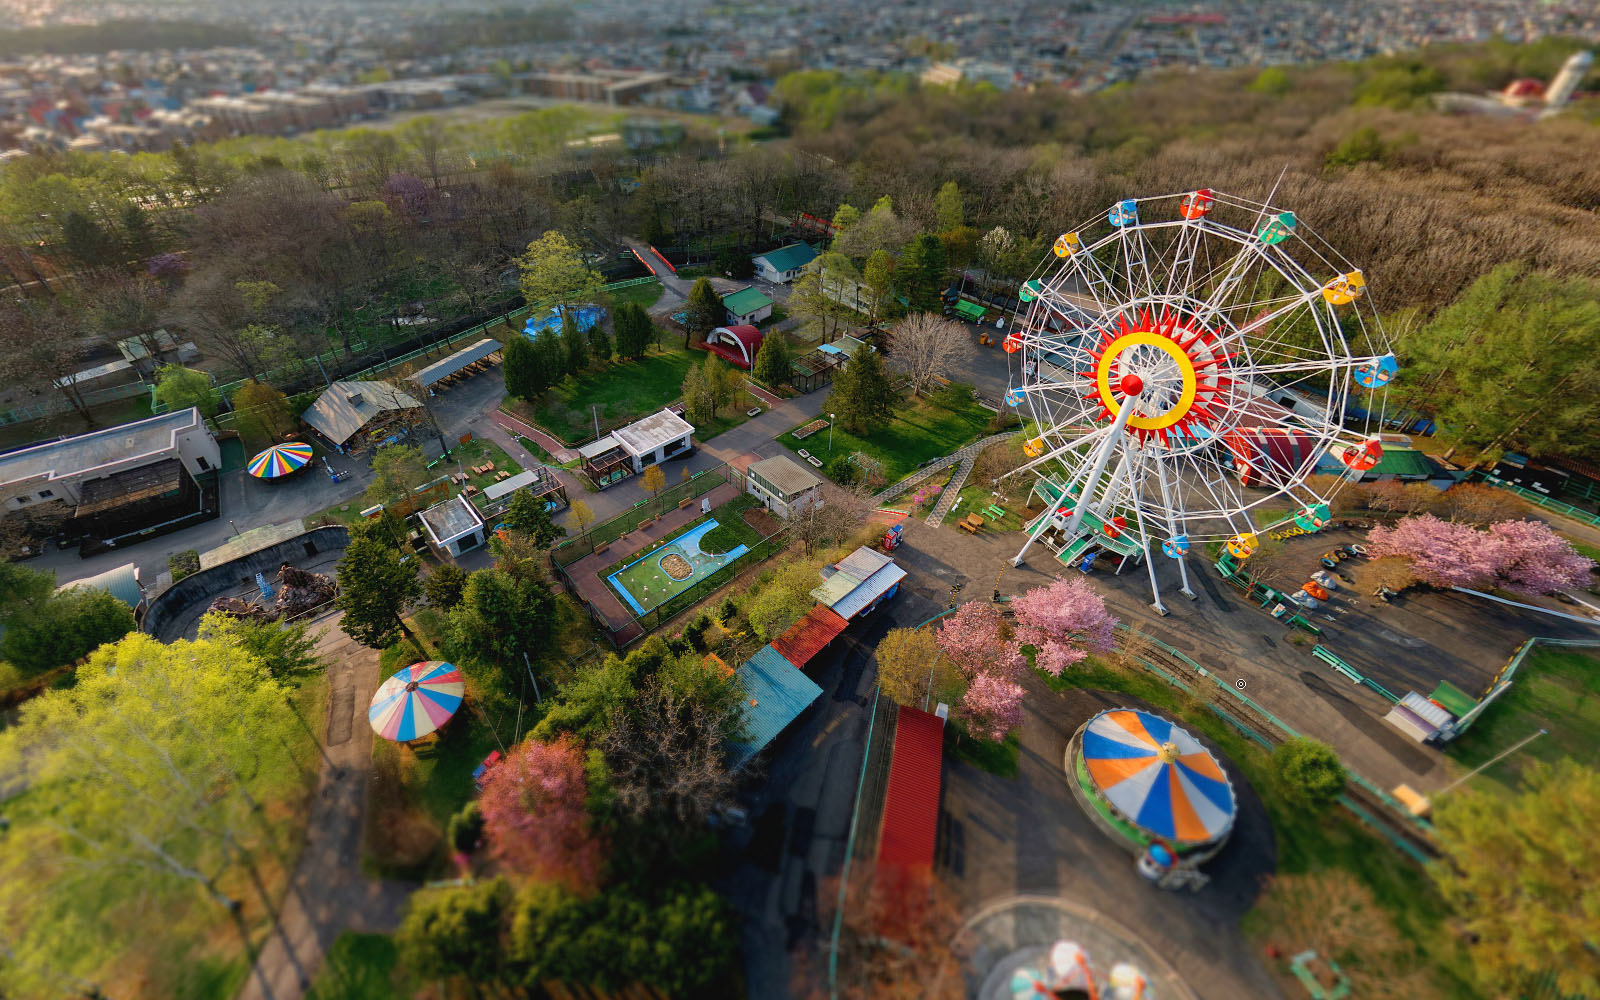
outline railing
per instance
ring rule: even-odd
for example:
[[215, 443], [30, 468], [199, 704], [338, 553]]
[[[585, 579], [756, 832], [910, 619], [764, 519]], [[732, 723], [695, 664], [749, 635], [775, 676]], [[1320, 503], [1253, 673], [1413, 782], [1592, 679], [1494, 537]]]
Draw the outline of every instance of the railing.
[[1529, 637], [1512, 655], [1490, 683], [1480, 701], [1462, 717], [1447, 725], [1442, 732], [1446, 740], [1454, 739], [1466, 732], [1487, 707], [1509, 689], [1517, 673], [1527, 656], [1541, 646], [1580, 648], [1591, 648], [1600, 647], [1600, 640], [1562, 639], [1539, 637]]
[[1319, 644], [1312, 647], [1312, 655], [1333, 667], [1338, 672], [1355, 683], [1370, 688], [1392, 703], [1397, 703], [1400, 699], [1376, 682], [1365, 676], [1340, 658]]
[[1480, 472], [1476, 474], [1480, 480], [1498, 488], [1512, 492], [1522, 498], [1544, 508], [1590, 525], [1600, 525], [1600, 516], [1578, 507], [1502, 480], [1489, 474]]

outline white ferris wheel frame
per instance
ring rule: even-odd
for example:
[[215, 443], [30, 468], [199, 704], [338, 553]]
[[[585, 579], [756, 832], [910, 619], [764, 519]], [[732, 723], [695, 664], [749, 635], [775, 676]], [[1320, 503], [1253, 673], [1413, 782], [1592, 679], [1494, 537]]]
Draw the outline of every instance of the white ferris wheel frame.
[[[1365, 421], [1349, 417], [1358, 370], [1393, 361], [1377, 314], [1364, 294], [1361, 273], [1293, 215], [1269, 204], [1206, 190], [1126, 200], [1067, 235], [1026, 285], [1034, 300], [1006, 342], [1025, 364], [1007, 399], [1034, 419], [1029, 461], [1012, 474], [1059, 474], [1073, 509], [1060, 535], [1071, 542], [1087, 513], [1103, 521], [1122, 510], [1149, 566], [1156, 608], [1163, 613], [1150, 548], [1158, 533], [1182, 543], [1254, 533], [1293, 519], [1296, 511], [1327, 502], [1339, 484], [1320, 490], [1306, 483], [1324, 452], [1363, 446], [1375, 424], [1381, 428], [1385, 392], [1379, 387], [1362, 401]], [[1092, 384], [1099, 350], [1120, 330], [1153, 328], [1165, 316], [1181, 327], [1178, 344], [1198, 342], [1199, 361], [1173, 363], [1166, 345], [1122, 347], [1109, 374], [1136, 372], [1149, 384], [1127, 395], [1114, 417]], [[1172, 412], [1179, 395], [1201, 402], [1210, 419], [1182, 432], [1129, 431], [1128, 422]], [[1238, 450], [1257, 431], [1294, 440], [1292, 462], [1259, 445], [1249, 456], [1256, 487], [1249, 494], [1232, 474], [1245, 460]], [[1288, 335], [1308, 317], [1315, 332], [1309, 344], [1287, 344]], [[1268, 242], [1263, 230], [1279, 218], [1289, 218], [1287, 238]], [[1043, 529], [1030, 524], [1030, 536], [1013, 561], [1018, 566]], [[1184, 593], [1192, 596], [1181, 551], [1177, 556]], [[1269, 297], [1255, 291], [1270, 272], [1275, 289]], [[1206, 211], [1191, 215], [1190, 200], [1204, 195]], [[1264, 507], [1280, 516], [1258, 525]], [[1249, 219], [1246, 229], [1217, 217]]]

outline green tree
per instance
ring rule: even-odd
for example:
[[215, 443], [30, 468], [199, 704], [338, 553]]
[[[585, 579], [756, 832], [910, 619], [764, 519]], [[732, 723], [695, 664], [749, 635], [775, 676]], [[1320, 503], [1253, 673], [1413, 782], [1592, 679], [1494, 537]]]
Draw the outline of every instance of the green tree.
[[940, 701], [955, 703], [965, 687], [960, 673], [949, 660], [941, 656], [933, 630], [896, 628], [888, 631], [875, 649], [879, 681], [883, 693], [901, 705], [923, 706], [925, 697], [930, 704]]
[[67, 588], [19, 610], [6, 612], [4, 634], [0, 638], [0, 657], [26, 672], [39, 672], [75, 662], [103, 644], [116, 641], [135, 629], [132, 611], [126, 604], [103, 589], [79, 586]]
[[759, 639], [768, 640], [775, 638], [807, 613], [815, 603], [810, 591], [816, 587], [816, 574], [811, 565], [797, 562], [784, 565], [770, 583], [756, 591], [745, 611], [753, 631]]
[[236, 412], [235, 427], [242, 436], [258, 442], [281, 441], [295, 428], [294, 419], [284, 394], [273, 386], [253, 380], [246, 380], [234, 394], [232, 404]]
[[388, 647], [398, 631], [409, 639], [414, 638], [402, 618], [403, 611], [421, 592], [418, 576], [418, 560], [411, 556], [402, 557], [399, 550], [369, 532], [353, 532], [351, 541], [338, 565], [339, 591], [335, 605], [345, 613], [340, 626], [344, 632], [363, 644], [376, 649]]
[[566, 530], [552, 522], [547, 501], [524, 490], [519, 490], [512, 495], [503, 518], [515, 530], [524, 534], [540, 549], [547, 549], [558, 539], [565, 536]]
[[565, 357], [565, 370], [567, 374], [578, 376], [588, 367], [590, 361], [588, 341], [576, 322], [562, 324], [561, 343]]
[[1361, 163], [1381, 161], [1386, 154], [1386, 145], [1376, 130], [1369, 126], [1357, 129], [1346, 136], [1325, 158], [1325, 164], [1330, 167], [1353, 166]]
[[423, 585], [424, 595], [430, 606], [447, 611], [453, 608], [461, 602], [468, 579], [468, 573], [453, 563], [444, 563], [432, 570], [425, 579]]
[[238, 648], [261, 663], [271, 677], [280, 681], [291, 681], [313, 672], [320, 664], [316, 649], [319, 636], [311, 633], [308, 625], [303, 622], [258, 621], [212, 612], [203, 616], [198, 627], [198, 638]]
[[775, 389], [789, 382], [793, 374], [793, 364], [786, 335], [774, 328], [764, 336], [761, 347], [757, 353], [753, 368], [754, 377], [766, 385]]
[[626, 302], [617, 307], [613, 314], [613, 322], [617, 353], [621, 357], [633, 360], [643, 357], [651, 339], [651, 322], [645, 310], [638, 303]]
[[523, 336], [514, 335], [503, 349], [503, 372], [507, 394], [515, 398], [531, 401], [541, 396], [550, 386], [546, 369], [541, 365], [538, 353], [532, 341]]
[[695, 282], [688, 297], [685, 347], [697, 339], [703, 342], [715, 328], [723, 323], [726, 313], [721, 299], [708, 279], [702, 277]]
[[1451, 426], [1460, 445], [1477, 449], [1486, 460], [1507, 449], [1533, 455], [1572, 454], [1593, 458], [1599, 453], [1592, 430], [1600, 416], [1600, 283], [1590, 278], [1558, 276], [1505, 263], [1476, 281], [1452, 304], [1402, 339], [1398, 350], [1406, 360], [1400, 380], [1406, 405], [1436, 414], [1440, 422]]
[[299, 792], [304, 775], [292, 747], [302, 739], [283, 686], [238, 648], [210, 641], [164, 643], [134, 633], [96, 652], [70, 688], [49, 690], [22, 706], [19, 721], [0, 736], [0, 773], [13, 774], [27, 760], [29, 816], [10, 831], [0, 855], [0, 911], [8, 915], [0, 988], [9, 996], [59, 996], [64, 981], [79, 980], [72, 992], [82, 992], [116, 954], [128, 949], [145, 955], [172, 945], [162, 921], [128, 920], [129, 913], [169, 913], [182, 895], [198, 892], [233, 917], [242, 939], [249, 940], [235, 893], [256, 891], [262, 910], [274, 905], [262, 883], [256, 853], [277, 848], [271, 823], [280, 802]]
[[920, 235], [904, 248], [897, 271], [900, 289], [907, 297], [910, 309], [914, 311], [937, 312], [942, 311], [945, 286], [946, 255], [943, 245], [935, 235]]
[[113, 240], [100, 223], [83, 212], [73, 210], [67, 212], [62, 220], [62, 232], [67, 252], [85, 268], [97, 268], [111, 266], [118, 262], [109, 258], [113, 250]]
[[490, 662], [521, 668], [526, 653], [530, 658], [543, 655], [552, 637], [557, 618], [555, 601], [547, 585], [536, 579], [514, 576], [502, 569], [495, 568], [476, 571], [470, 575], [460, 604], [451, 611], [448, 644], [458, 658], [480, 658]]
[[521, 273], [521, 289], [528, 306], [555, 306], [560, 310], [564, 326], [574, 325], [573, 306], [593, 301], [600, 294], [602, 282], [599, 275], [588, 266], [578, 248], [559, 232], [551, 230], [529, 245], [527, 249], [517, 260]]
[[896, 264], [893, 256], [886, 250], [876, 250], [869, 256], [863, 268], [862, 279], [870, 292], [869, 311], [869, 322], [875, 326], [881, 317], [891, 289]]
[[938, 231], [944, 232], [953, 230], [964, 225], [964, 217], [962, 195], [956, 182], [952, 180], [944, 183], [935, 196], [933, 206]]
[[691, 422], [704, 425], [715, 419], [715, 398], [710, 386], [706, 382], [704, 366], [696, 365], [689, 368], [681, 385], [681, 390], [686, 415]]
[[836, 376], [824, 407], [827, 412], [835, 413], [840, 423], [856, 434], [869, 434], [871, 429], [884, 426], [893, 416], [897, 398], [877, 351], [859, 350]]
[[1524, 770], [1520, 789], [1513, 793], [1475, 789], [1455, 793], [1437, 804], [1435, 821], [1441, 860], [1432, 867], [1433, 875], [1471, 942], [1469, 949], [1483, 984], [1496, 994], [1520, 995], [1521, 986], [1546, 973], [1553, 974], [1560, 994], [1571, 996], [1600, 995], [1600, 954], [1593, 945], [1600, 937], [1600, 911], [1590, 876], [1600, 865], [1600, 848], [1592, 834], [1600, 820], [1600, 773], [1569, 758], [1552, 767], [1538, 762]]
[[1348, 776], [1336, 752], [1326, 744], [1303, 737], [1296, 737], [1281, 744], [1273, 750], [1272, 759], [1275, 773], [1287, 797], [1301, 806], [1318, 812], [1330, 807], [1344, 791]]
[[543, 381], [548, 389], [558, 385], [568, 372], [568, 360], [566, 348], [561, 337], [551, 329], [547, 327], [536, 336], [533, 342], [535, 367], [543, 374], [534, 381]]
[[21, 615], [36, 609], [48, 601], [53, 595], [56, 587], [54, 573], [36, 570], [21, 564], [0, 560], [0, 624], [7, 624]]
[[218, 408], [218, 397], [209, 374], [177, 365], [168, 364], [161, 367], [157, 373], [156, 400], [169, 411], [197, 407], [205, 417], [214, 417]]
[[1247, 89], [1255, 93], [1265, 94], [1271, 96], [1281, 96], [1293, 90], [1293, 82], [1288, 73], [1283, 67], [1275, 66], [1270, 66], [1261, 70], [1257, 76]]
[[371, 462], [374, 479], [365, 492], [365, 499], [371, 505], [391, 505], [408, 497], [430, 479], [426, 461], [418, 445], [389, 444], [378, 448]]
[[603, 324], [597, 321], [588, 332], [590, 353], [594, 359], [602, 363], [610, 362], [613, 352], [612, 342]]
[[512, 895], [505, 881], [497, 878], [459, 887], [421, 890], [411, 896], [406, 913], [396, 934], [397, 947], [407, 967], [418, 977], [468, 984], [475, 994], [480, 984], [501, 982], [501, 952], [498, 946], [502, 922]]

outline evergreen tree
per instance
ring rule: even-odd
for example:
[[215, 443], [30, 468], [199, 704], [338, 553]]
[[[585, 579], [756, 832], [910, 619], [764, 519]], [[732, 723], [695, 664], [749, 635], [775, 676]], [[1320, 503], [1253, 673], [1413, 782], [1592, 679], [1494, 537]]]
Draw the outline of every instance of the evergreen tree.
[[934, 199], [934, 210], [939, 231], [946, 232], [957, 228], [963, 225], [963, 212], [962, 195], [956, 182], [952, 180], [945, 183], [939, 190]]
[[695, 340], [705, 341], [713, 329], [722, 324], [726, 313], [721, 299], [708, 279], [700, 277], [693, 286], [687, 301], [686, 348]]
[[397, 632], [413, 638], [401, 617], [408, 603], [422, 593], [418, 579], [418, 561], [413, 557], [403, 558], [399, 551], [370, 532], [353, 533], [351, 541], [338, 565], [339, 592], [335, 603], [344, 613], [340, 628], [354, 639], [372, 648], [381, 649], [389, 645]]
[[548, 587], [543, 581], [527, 576], [515, 576], [501, 569], [485, 569], [470, 574], [461, 602], [451, 611], [448, 644], [457, 658], [476, 658], [520, 668], [524, 652], [530, 657], [541, 656], [551, 639], [557, 622], [556, 603]]
[[455, 607], [461, 601], [468, 579], [468, 573], [452, 563], [444, 563], [430, 572], [423, 584], [426, 598], [430, 606], [446, 611]]
[[568, 360], [566, 347], [561, 337], [547, 326], [536, 337], [532, 343], [535, 355], [535, 365], [542, 374], [542, 380], [549, 389], [559, 384], [568, 372]]
[[507, 394], [515, 398], [531, 401], [549, 388], [546, 371], [540, 364], [538, 353], [533, 343], [524, 336], [514, 334], [509, 342], [503, 348], [503, 371]]
[[503, 518], [515, 530], [528, 536], [539, 549], [546, 549], [556, 540], [566, 534], [566, 530], [552, 522], [547, 503], [544, 499], [536, 497], [525, 490], [520, 490], [513, 494]]
[[613, 351], [611, 340], [603, 324], [597, 321], [589, 330], [589, 345], [592, 358], [603, 364], [610, 361]]
[[625, 303], [615, 309], [614, 318], [614, 327], [617, 354], [621, 357], [632, 359], [639, 359], [645, 354], [653, 334], [652, 323], [646, 311], [636, 303]]
[[914, 311], [938, 312], [942, 310], [946, 261], [944, 246], [936, 236], [924, 233], [907, 245], [903, 252], [900, 265], [896, 270], [901, 289], [909, 299], [909, 308]]
[[824, 409], [836, 413], [840, 422], [854, 433], [867, 434], [871, 428], [885, 425], [893, 416], [896, 398], [881, 358], [876, 351], [860, 350], [836, 377]]
[[589, 360], [588, 346], [584, 335], [575, 323], [563, 323], [561, 339], [565, 355], [565, 370], [567, 374], [578, 375], [588, 366]]
[[753, 373], [756, 378], [770, 387], [776, 388], [788, 382], [792, 374], [792, 362], [786, 337], [780, 331], [772, 330], [764, 338], [755, 360]]

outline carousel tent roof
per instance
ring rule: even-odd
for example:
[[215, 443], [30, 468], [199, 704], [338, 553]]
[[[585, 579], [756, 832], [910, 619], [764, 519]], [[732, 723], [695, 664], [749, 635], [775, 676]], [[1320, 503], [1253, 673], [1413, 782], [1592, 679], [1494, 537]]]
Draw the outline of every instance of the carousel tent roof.
[[1230, 782], [1211, 753], [1186, 731], [1154, 713], [1131, 709], [1115, 709], [1100, 713], [1087, 724], [1082, 735], [1082, 759], [1097, 790], [1115, 809], [1142, 828], [1166, 840], [1184, 843], [1207, 843], [1229, 833], [1238, 807]]

